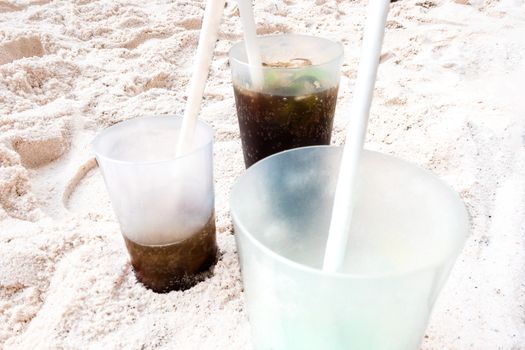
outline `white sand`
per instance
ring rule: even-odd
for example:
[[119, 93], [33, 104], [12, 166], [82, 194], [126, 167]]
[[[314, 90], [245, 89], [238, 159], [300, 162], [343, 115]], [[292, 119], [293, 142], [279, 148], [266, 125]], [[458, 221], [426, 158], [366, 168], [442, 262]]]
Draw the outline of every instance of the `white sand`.
[[[0, 1], [0, 349], [56, 348], [73, 349], [98, 348], [249, 349], [249, 330], [242, 299], [242, 289], [228, 205], [230, 186], [244, 169], [227, 62], [228, 47], [242, 38], [240, 22], [232, 2], [228, 0], [201, 116], [216, 129], [215, 164], [218, 241], [222, 255], [213, 277], [187, 291], [158, 295], [136, 283], [99, 171], [94, 168], [89, 143], [98, 130], [122, 120], [146, 114], [181, 114], [203, 11], [202, 1], [41, 1]], [[461, 194], [472, 217], [472, 233], [438, 302], [423, 344], [423, 349], [525, 349], [525, 99], [522, 94], [525, 78], [525, 6], [523, 0], [492, 0], [421, 1], [405, 0], [394, 3], [390, 13], [366, 147], [406, 158], [436, 172]], [[342, 143], [358, 60], [365, 1], [315, 0], [261, 0], [254, 3], [260, 33], [291, 32], [325, 36], [344, 42], [346, 55], [334, 134], [334, 144]]]

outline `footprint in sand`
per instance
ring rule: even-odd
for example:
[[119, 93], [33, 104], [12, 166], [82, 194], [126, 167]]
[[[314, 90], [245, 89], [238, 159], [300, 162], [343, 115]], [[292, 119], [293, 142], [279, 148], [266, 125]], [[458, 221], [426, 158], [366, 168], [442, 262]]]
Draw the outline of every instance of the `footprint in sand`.
[[60, 158], [70, 150], [71, 131], [68, 117], [52, 119], [52, 117], [44, 118], [40, 115], [41, 119], [36, 119], [29, 115], [21, 116], [11, 120], [4, 118], [5, 125], [12, 127], [5, 129], [0, 134], [0, 211], [4, 211], [6, 215], [23, 220], [33, 221], [39, 218], [41, 206], [50, 197], [51, 189], [42, 190], [34, 182], [34, 173], [28, 170], [47, 165]]
[[21, 37], [14, 40], [5, 42], [0, 45], [0, 65], [6, 64], [22, 58], [29, 57], [43, 57], [45, 53], [41, 40], [38, 36], [30, 36], [28, 37]]
[[200, 30], [202, 25], [202, 21], [200, 17], [189, 17], [191, 18], [186, 18], [181, 21], [178, 22], [177, 25], [187, 30]]
[[24, 9], [24, 7], [13, 4], [7, 1], [0, 1], [0, 13], [20, 11]]
[[122, 47], [131, 50], [135, 49], [147, 41], [154, 39], [164, 39], [169, 38], [172, 34], [171, 32], [157, 31], [146, 29], [140, 31], [129, 40], [120, 45]]
[[67, 120], [53, 121], [54, 125], [58, 125], [55, 129], [48, 128], [49, 132], [43, 135], [40, 124], [22, 131], [11, 139], [12, 148], [19, 154], [22, 165], [27, 168], [36, 168], [48, 164], [64, 155], [69, 150], [70, 144], [70, 129]]

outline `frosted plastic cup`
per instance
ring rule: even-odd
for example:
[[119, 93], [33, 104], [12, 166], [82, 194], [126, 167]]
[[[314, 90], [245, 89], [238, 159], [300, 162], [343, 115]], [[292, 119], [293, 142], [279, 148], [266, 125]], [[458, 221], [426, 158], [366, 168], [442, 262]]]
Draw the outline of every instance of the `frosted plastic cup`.
[[418, 350], [433, 305], [467, 237], [468, 225], [466, 210], [458, 195], [430, 172], [399, 159], [375, 152], [365, 151], [359, 171], [355, 209], [344, 269], [337, 273], [325, 273], [321, 269], [342, 148], [317, 146], [297, 149], [277, 154], [253, 165], [237, 182], [232, 189], [231, 208], [245, 292], [245, 298], [255, 349], [303, 349]]
[[245, 163], [247, 168], [259, 160], [278, 152], [303, 146], [330, 144], [340, 78], [340, 70], [343, 58], [343, 48], [341, 44], [323, 38], [300, 35], [275, 35], [257, 37], [263, 64], [262, 73], [264, 80], [263, 86], [257, 86], [252, 83], [244, 42], [237, 43], [231, 48], [229, 56], [238, 119]]
[[144, 117], [125, 121], [104, 130], [92, 141], [97, 161], [102, 172], [131, 260], [137, 279], [147, 287], [157, 292], [186, 289], [197, 283], [216, 260], [217, 250], [215, 227], [212, 154], [213, 130], [201, 120], [197, 124], [192, 149], [184, 156], [176, 157], [176, 147], [183, 118], [169, 117]]

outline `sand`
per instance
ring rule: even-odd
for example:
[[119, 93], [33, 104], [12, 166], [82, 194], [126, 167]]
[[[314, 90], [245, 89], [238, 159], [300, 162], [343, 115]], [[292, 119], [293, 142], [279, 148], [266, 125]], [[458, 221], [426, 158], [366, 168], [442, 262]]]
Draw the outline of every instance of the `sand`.
[[[187, 291], [158, 295], [136, 283], [113, 211], [89, 144], [97, 132], [122, 120], [145, 115], [181, 115], [203, 12], [203, 1], [48, 1], [17, 0], [0, 2], [0, 349], [74, 349], [115, 348], [142, 349], [249, 349], [249, 332], [228, 202], [231, 185], [244, 169], [227, 59], [228, 48], [243, 37], [234, 1], [228, 0], [200, 116], [215, 129], [216, 212], [220, 258], [212, 277]], [[525, 79], [525, 5], [523, 0], [484, 1], [480, 0], [432, 1], [403, 0], [392, 4], [365, 147], [408, 159], [435, 172], [461, 194], [471, 216], [471, 235], [437, 303], [421, 349], [525, 349], [525, 101], [522, 90]], [[366, 1], [333, 1], [263, 0], [254, 2], [259, 34], [294, 32], [328, 37], [344, 43], [345, 59], [332, 143], [342, 144], [355, 79]]]

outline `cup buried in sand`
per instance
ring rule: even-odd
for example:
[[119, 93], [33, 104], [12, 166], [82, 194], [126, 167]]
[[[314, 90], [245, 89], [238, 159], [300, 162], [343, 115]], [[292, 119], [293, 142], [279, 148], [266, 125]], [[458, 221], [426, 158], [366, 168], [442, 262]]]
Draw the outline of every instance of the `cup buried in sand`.
[[430, 172], [402, 160], [376, 152], [364, 151], [357, 179], [356, 203], [343, 265], [337, 272], [323, 271], [323, 263], [342, 148], [338, 147], [315, 146], [294, 149], [271, 156], [250, 167], [233, 185], [230, 203], [243, 281], [245, 303], [250, 322], [254, 349], [331, 349], [367, 349], [419, 350], [433, 305], [468, 235], [468, 217], [463, 203], [457, 194]]
[[206, 273], [216, 261], [217, 249], [215, 230], [212, 154], [213, 134], [210, 126], [198, 121], [191, 150], [182, 156], [176, 158], [176, 148], [182, 119], [173, 117], [147, 117], [124, 121], [101, 132], [93, 142], [93, 147], [111, 199], [137, 279], [148, 288], [156, 292], [165, 292], [190, 288], [205, 277]]
[[[314, 145], [326, 145], [330, 143], [338, 90], [343, 52], [342, 46], [338, 43], [323, 38], [299, 35], [258, 36], [257, 40], [262, 60], [262, 67], [249, 66], [244, 42], [237, 43], [230, 51], [230, 61], [236, 106], [245, 163], [247, 167], [268, 156], [281, 151], [298, 147]], [[256, 69], [262, 70], [262, 82], [256, 82], [251, 76]]]

